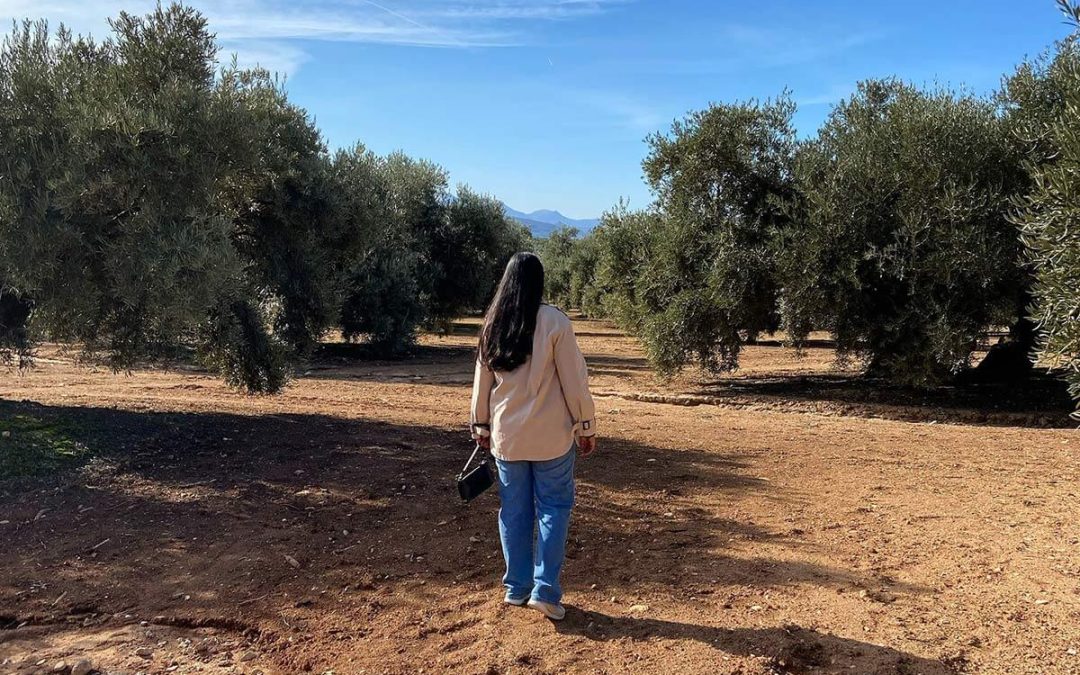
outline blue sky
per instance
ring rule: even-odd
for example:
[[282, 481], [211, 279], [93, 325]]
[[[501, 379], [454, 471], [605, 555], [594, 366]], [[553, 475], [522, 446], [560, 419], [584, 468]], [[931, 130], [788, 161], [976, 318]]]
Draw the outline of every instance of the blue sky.
[[[210, 18], [225, 53], [287, 74], [291, 98], [311, 111], [333, 149], [360, 141], [381, 154], [397, 149], [438, 162], [450, 171], [453, 180], [497, 196], [519, 210], [553, 208], [577, 218], [596, 216], [623, 198], [640, 207], [650, 201], [639, 170], [647, 133], [665, 128], [674, 118], [712, 102], [769, 97], [789, 87], [800, 107], [796, 119], [800, 135], [812, 134], [835, 102], [850, 93], [859, 79], [895, 75], [917, 82], [943, 82], [986, 93], [1025, 56], [1034, 56], [1069, 32], [1051, 0], [906, 0], [902, 2], [839, 0], [715, 0], [316, 0], [193, 0]], [[82, 32], [104, 33], [105, 18], [120, 11], [143, 12], [153, 5], [148, 0], [0, 0], [0, 18], [46, 17]]]

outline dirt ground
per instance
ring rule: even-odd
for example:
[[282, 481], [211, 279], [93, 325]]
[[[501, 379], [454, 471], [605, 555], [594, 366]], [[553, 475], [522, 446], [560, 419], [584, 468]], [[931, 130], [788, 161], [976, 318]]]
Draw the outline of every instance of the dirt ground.
[[194, 370], [144, 371], [128, 376], [74, 365], [60, 351], [44, 349], [35, 371], [0, 374], [0, 417], [58, 421], [78, 435], [87, 460], [58, 474], [0, 481], [0, 673], [39, 673], [86, 658], [102, 673], [924, 673], [1080, 673], [1080, 443], [1058, 385], [919, 393], [874, 386], [835, 368], [826, 344], [813, 346], [801, 360], [771, 342], [748, 348], [741, 371], [719, 379], [690, 374], [666, 384], [653, 379], [636, 342], [601, 322], [575, 322], [589, 362], [602, 439], [600, 453], [580, 465], [579, 492], [564, 578], [568, 616], [561, 624], [501, 602], [495, 494], [462, 506], [451, 481], [471, 448], [465, 434], [475, 322], [462, 323], [450, 338], [426, 337], [417, 359], [398, 362], [357, 361], [349, 347], [329, 345], [307, 373], [279, 397], [249, 398]]

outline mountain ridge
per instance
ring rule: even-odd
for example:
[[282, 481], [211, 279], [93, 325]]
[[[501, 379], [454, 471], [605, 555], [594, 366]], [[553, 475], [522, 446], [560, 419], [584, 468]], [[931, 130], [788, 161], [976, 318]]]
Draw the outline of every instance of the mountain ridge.
[[574, 219], [566, 216], [556, 210], [542, 209], [527, 213], [512, 208], [502, 202], [503, 209], [507, 216], [524, 224], [530, 229], [535, 237], [545, 237], [561, 225], [576, 228], [580, 234], [585, 234], [592, 230], [599, 222], [599, 218]]

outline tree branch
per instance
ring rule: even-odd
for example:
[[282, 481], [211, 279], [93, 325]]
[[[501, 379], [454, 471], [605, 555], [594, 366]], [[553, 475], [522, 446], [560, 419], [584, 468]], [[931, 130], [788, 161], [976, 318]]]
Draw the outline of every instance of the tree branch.
[[1075, 0], [1056, 0], [1058, 7], [1067, 18], [1068, 22], [1072, 24], [1080, 30], [1080, 3]]

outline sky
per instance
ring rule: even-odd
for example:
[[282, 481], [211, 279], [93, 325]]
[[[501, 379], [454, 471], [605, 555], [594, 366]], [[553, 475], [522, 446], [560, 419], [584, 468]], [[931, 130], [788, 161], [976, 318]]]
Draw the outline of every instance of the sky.
[[[190, 0], [209, 17], [226, 62], [234, 53], [242, 65], [258, 64], [285, 75], [290, 98], [310, 111], [332, 150], [360, 142], [379, 153], [399, 150], [443, 164], [453, 181], [496, 196], [518, 210], [556, 209], [573, 218], [595, 217], [625, 198], [633, 208], [648, 205], [651, 196], [640, 175], [646, 135], [667, 129], [673, 120], [715, 102], [771, 98], [788, 88], [799, 107], [795, 119], [800, 136], [812, 135], [834, 104], [852, 92], [858, 80], [895, 75], [917, 83], [942, 83], [980, 93], [992, 91], [1023, 58], [1036, 56], [1069, 33], [1052, 0], [753, 0]], [[106, 19], [122, 10], [141, 14], [154, 6], [150, 0], [0, 0], [0, 19], [45, 18], [99, 38], [108, 32]]]

